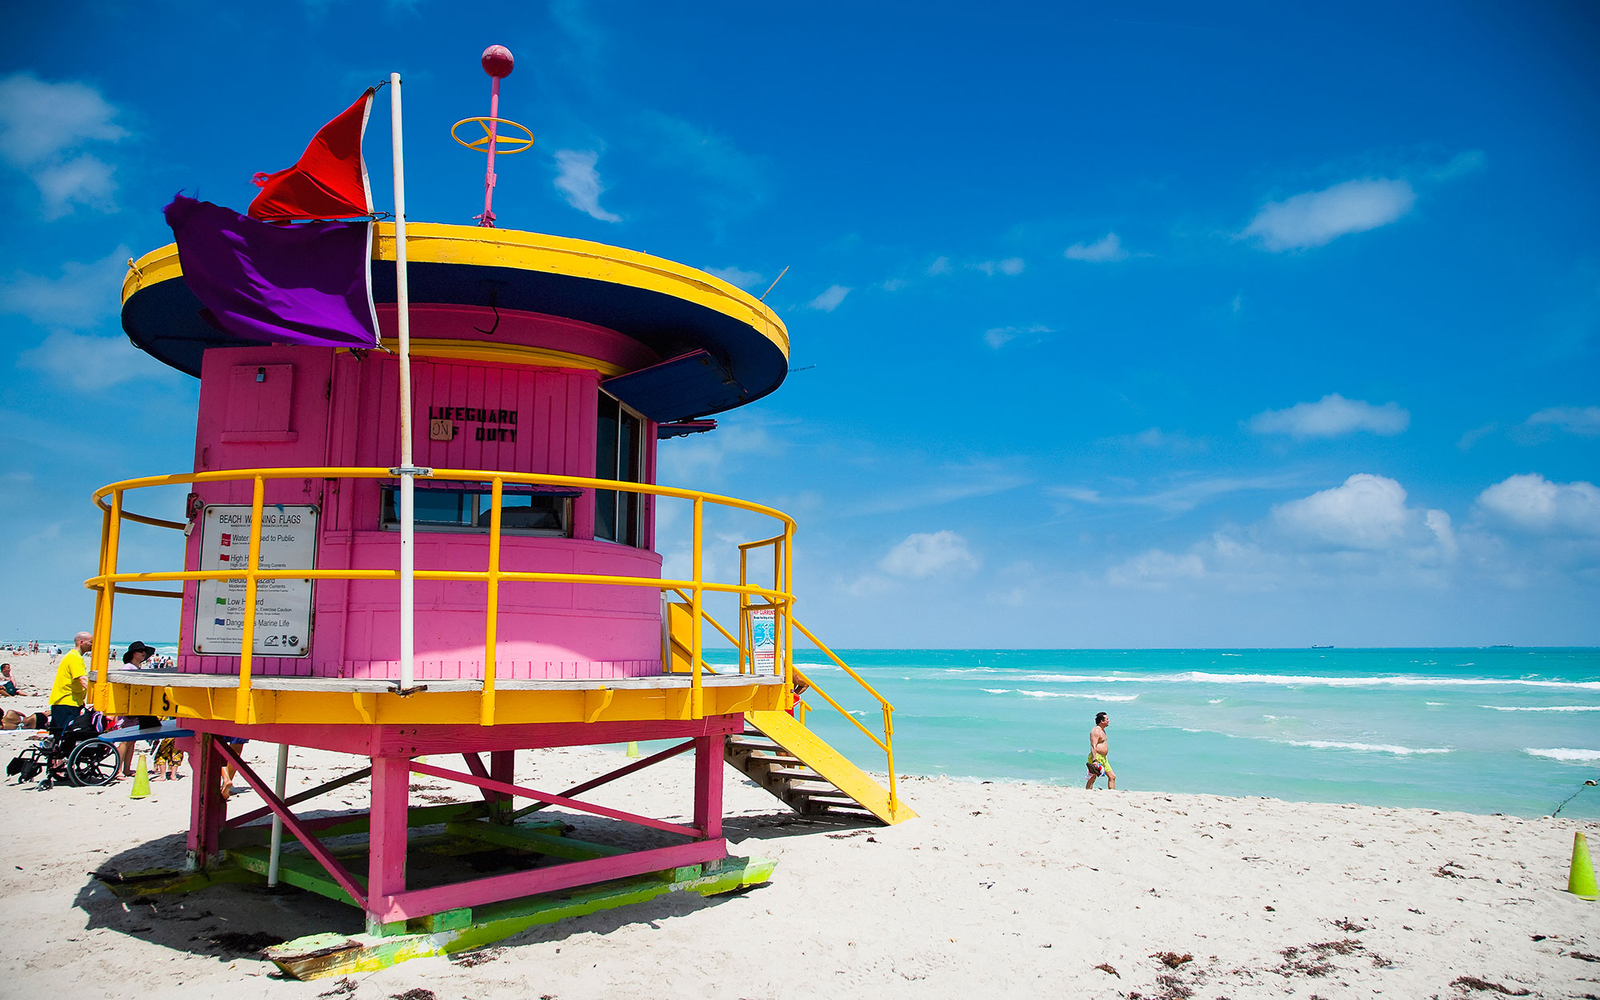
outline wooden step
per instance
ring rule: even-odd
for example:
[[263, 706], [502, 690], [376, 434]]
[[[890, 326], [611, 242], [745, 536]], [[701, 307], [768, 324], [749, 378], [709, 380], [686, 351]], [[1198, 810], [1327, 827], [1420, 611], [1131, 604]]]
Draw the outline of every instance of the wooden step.
[[751, 763], [760, 763], [786, 765], [799, 765], [804, 766], [804, 762], [798, 757], [784, 752], [745, 751], [744, 759]]
[[804, 769], [783, 767], [772, 767], [767, 770], [768, 775], [773, 777], [817, 781], [827, 781], [821, 775], [809, 768]]

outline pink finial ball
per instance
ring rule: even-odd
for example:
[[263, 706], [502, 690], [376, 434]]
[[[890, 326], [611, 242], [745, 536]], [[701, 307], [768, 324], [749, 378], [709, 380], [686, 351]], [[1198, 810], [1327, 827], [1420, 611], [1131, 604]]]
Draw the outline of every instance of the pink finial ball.
[[481, 57], [481, 64], [486, 73], [495, 79], [501, 79], [510, 75], [514, 67], [514, 60], [512, 54], [506, 47], [499, 45], [492, 45], [485, 49]]

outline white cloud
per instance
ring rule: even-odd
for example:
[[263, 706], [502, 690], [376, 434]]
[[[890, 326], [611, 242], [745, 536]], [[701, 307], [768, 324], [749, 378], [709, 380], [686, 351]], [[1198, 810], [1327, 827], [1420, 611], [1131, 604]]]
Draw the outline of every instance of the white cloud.
[[1125, 260], [1130, 256], [1116, 234], [1112, 231], [1099, 240], [1088, 244], [1080, 242], [1066, 249], [1064, 254], [1067, 259], [1089, 262], [1115, 262]]
[[1054, 332], [1050, 327], [1038, 324], [1021, 327], [1009, 326], [1005, 327], [991, 328], [984, 333], [983, 338], [986, 344], [992, 349], [999, 350], [1008, 343], [1020, 337]]
[[53, 278], [22, 272], [0, 284], [0, 313], [20, 314], [41, 327], [58, 330], [87, 329], [115, 315], [122, 281], [127, 272], [128, 248], [120, 245], [102, 260], [87, 263], [67, 262], [62, 265], [60, 277]]
[[1387, 436], [1399, 434], [1407, 428], [1410, 418], [1409, 412], [1392, 402], [1377, 406], [1361, 400], [1349, 400], [1334, 392], [1315, 402], [1302, 402], [1284, 410], [1268, 411], [1254, 415], [1248, 422], [1249, 429], [1260, 434], [1285, 434], [1297, 438], [1329, 438], [1360, 431]]
[[831, 313], [842, 303], [852, 288], [835, 284], [831, 286], [807, 303], [808, 308]]
[[1412, 513], [1406, 506], [1406, 491], [1396, 480], [1359, 472], [1349, 477], [1342, 485], [1276, 506], [1271, 515], [1276, 526], [1290, 537], [1319, 546], [1324, 545], [1342, 549], [1376, 550], [1389, 548], [1403, 537], [1412, 519]]
[[755, 272], [742, 270], [736, 266], [731, 266], [724, 268], [704, 268], [706, 272], [738, 287], [750, 289], [760, 284], [764, 279], [762, 274]]
[[1179, 555], [1152, 549], [1107, 570], [1107, 582], [1120, 586], [1142, 586], [1164, 588], [1177, 581], [1194, 580], [1206, 576], [1205, 564], [1198, 554], [1191, 553]]
[[600, 221], [619, 222], [621, 217], [602, 208], [599, 203], [600, 196], [605, 190], [596, 169], [599, 152], [589, 150], [560, 150], [554, 153], [559, 172], [554, 184], [563, 194], [570, 205]]
[[1531, 415], [1526, 422], [1526, 426], [1530, 428], [1552, 427], [1582, 436], [1600, 436], [1600, 407], [1562, 407], [1546, 408]]
[[1392, 223], [1409, 213], [1415, 202], [1415, 193], [1409, 183], [1402, 179], [1377, 178], [1346, 181], [1321, 191], [1303, 193], [1263, 207], [1240, 235], [1258, 240], [1263, 249], [1276, 252], [1322, 246], [1341, 236], [1366, 231]]
[[895, 546], [879, 563], [879, 568], [893, 576], [916, 579], [926, 578], [947, 570], [956, 571], [973, 569], [978, 565], [964, 537], [952, 531], [943, 530], [935, 533], [914, 533]]
[[992, 276], [998, 273], [1010, 276], [1021, 274], [1025, 268], [1025, 263], [1022, 258], [1013, 257], [1000, 260], [982, 261], [971, 266], [987, 275]]
[[883, 281], [880, 286], [884, 291], [892, 293], [902, 290], [909, 286], [910, 282], [904, 279], [898, 278], [891, 278]]
[[1593, 483], [1578, 481], [1564, 484], [1552, 482], [1537, 473], [1514, 475], [1485, 489], [1477, 499], [1478, 506], [1494, 519], [1512, 527], [1533, 533], [1600, 536], [1600, 491]]
[[931, 276], [935, 276], [948, 273], [951, 269], [950, 259], [946, 256], [940, 256], [933, 261], [928, 267], [926, 273]]
[[124, 336], [104, 337], [58, 330], [53, 332], [38, 346], [23, 352], [18, 359], [19, 366], [41, 371], [81, 391], [99, 391], [128, 381], [149, 379], [151, 374], [148, 368], [130, 363], [130, 353], [133, 349]]
[[116, 142], [128, 136], [127, 130], [115, 122], [119, 109], [107, 102], [96, 88], [77, 82], [49, 83], [26, 71], [0, 79], [0, 161], [27, 175], [41, 191], [44, 217], [53, 219], [71, 212], [77, 204], [105, 211], [115, 211], [113, 167], [94, 155], [74, 152], [89, 143]]

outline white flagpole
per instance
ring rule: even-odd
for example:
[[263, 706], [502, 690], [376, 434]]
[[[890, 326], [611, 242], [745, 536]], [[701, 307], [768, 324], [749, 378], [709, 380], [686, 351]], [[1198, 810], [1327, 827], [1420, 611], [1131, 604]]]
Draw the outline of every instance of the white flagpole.
[[414, 476], [423, 471], [413, 467], [410, 359], [409, 306], [407, 271], [407, 244], [404, 193], [401, 88], [400, 73], [390, 73], [396, 243], [397, 323], [399, 346], [399, 367], [400, 467], [391, 471], [400, 477], [400, 691], [410, 691], [414, 684]]

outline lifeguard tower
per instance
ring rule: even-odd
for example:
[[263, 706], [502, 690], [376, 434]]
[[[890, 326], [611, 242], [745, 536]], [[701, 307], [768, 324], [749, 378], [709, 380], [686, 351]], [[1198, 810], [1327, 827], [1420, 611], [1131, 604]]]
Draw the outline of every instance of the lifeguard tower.
[[[364, 910], [365, 934], [304, 936], [267, 952], [288, 973], [311, 978], [480, 946], [532, 925], [681, 889], [711, 895], [767, 880], [772, 862], [730, 856], [721, 829], [725, 761], [799, 811], [895, 823], [912, 816], [894, 787], [892, 708], [794, 617], [792, 518], [762, 504], [656, 482], [658, 445], [677, 436], [715, 431], [711, 416], [774, 392], [788, 372], [788, 331], [763, 302], [706, 272], [618, 247], [493, 227], [493, 151], [508, 152], [496, 105], [473, 146], [491, 153], [481, 225], [405, 224], [403, 209], [374, 227], [371, 280], [383, 350], [250, 343], [212, 325], [184, 278], [176, 244], [132, 261], [123, 290], [123, 326], [136, 347], [201, 381], [193, 471], [117, 482], [95, 493], [104, 524], [96, 594], [96, 649], [108, 648], [119, 594], [167, 597], [177, 603], [181, 653], [173, 671], [98, 670], [91, 700], [107, 713], [170, 716], [197, 734], [187, 868], [111, 879], [122, 895], [192, 890], [217, 881], [270, 877]], [[583, 801], [584, 793], [683, 753], [693, 753], [692, 823], [670, 822]], [[670, 739], [670, 747], [557, 791], [518, 782], [517, 750]], [[255, 772], [228, 740], [336, 751], [361, 758], [343, 778], [291, 795]], [[883, 728], [870, 732], [794, 664], [798, 638], [810, 639], [878, 701]], [[712, 581], [703, 574], [707, 512], [718, 507], [764, 518], [771, 529], [738, 547], [739, 580]], [[884, 752], [886, 788], [805, 726], [806, 694], [821, 696]], [[553, 808], [658, 830], [669, 844], [639, 850], [572, 836]], [[692, 525], [690, 575], [664, 579], [655, 535], [659, 508], [681, 503]], [[182, 533], [183, 568], [127, 564], [121, 540], [135, 524]], [[366, 778], [370, 809], [305, 818], [295, 807]], [[461, 783], [475, 799], [414, 806], [412, 775]], [[480, 850], [515, 856], [507, 870], [441, 872], [439, 860]], [[218, 791], [222, 766], [233, 765], [265, 805], [234, 811]], [[141, 490], [188, 485], [181, 516], [140, 510]], [[704, 642], [717, 634], [737, 651], [737, 667], [708, 668]], [[414, 488], [412, 567], [403, 564], [406, 478]], [[410, 365], [409, 451], [401, 434], [402, 360]], [[708, 612], [712, 594], [736, 607], [730, 628]], [[511, 65], [484, 58], [496, 89]], [[522, 765], [537, 783], [537, 754]]]

